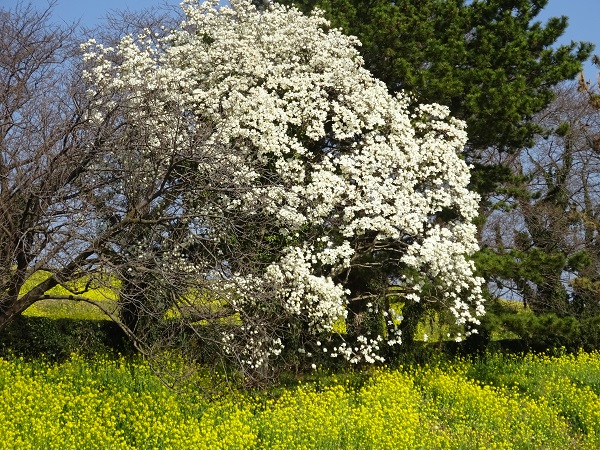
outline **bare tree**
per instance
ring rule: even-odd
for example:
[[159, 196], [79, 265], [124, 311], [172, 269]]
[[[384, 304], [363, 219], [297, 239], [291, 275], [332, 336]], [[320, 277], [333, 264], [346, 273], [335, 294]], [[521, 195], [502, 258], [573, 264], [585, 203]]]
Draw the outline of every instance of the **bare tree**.
[[[227, 224], [217, 213], [210, 215], [211, 203], [217, 200], [235, 174], [226, 161], [230, 154], [216, 147], [199, 154], [195, 149], [205, 141], [211, 125], [199, 124], [191, 133], [176, 104], [169, 104], [170, 111], [155, 109], [151, 94], [139, 107], [147, 113], [147, 123], [166, 117], [178, 118], [169, 125], [172, 133], [169, 137], [142, 123], [138, 114], [132, 119], [131, 111], [114, 96], [91, 95], [81, 75], [85, 64], [74, 36], [75, 26], [65, 28], [51, 23], [52, 5], [42, 12], [29, 5], [18, 4], [13, 10], [0, 10], [0, 330], [35, 302], [45, 299], [84, 301], [96, 305], [120, 325], [144, 353], [156, 355], [192, 330], [210, 342], [207, 324], [232, 316], [233, 312], [225, 305], [215, 305], [219, 294], [210, 292], [211, 285], [233, 269], [232, 264], [224, 265], [228, 246], [210, 235], [213, 229], [234, 236], [247, 218], [238, 216], [239, 222]], [[159, 33], [168, 19], [125, 14], [110, 17], [102, 39], [112, 44], [123, 31], [141, 32], [151, 27]], [[101, 286], [115, 291], [118, 303], [92, 301], [85, 292]], [[70, 291], [70, 295], [55, 295], [47, 292], [59, 285]], [[200, 166], [223, 167], [223, 171], [198, 172]], [[48, 276], [33, 285], [36, 273], [42, 272]], [[198, 295], [205, 295], [210, 301], [198, 304]], [[187, 145], [173, 142], [186, 135]], [[211, 181], [218, 181], [218, 190], [210, 189]], [[160, 152], [152, 151], [158, 138]], [[193, 266], [201, 259], [203, 266]], [[202, 327], [189, 327], [200, 322]], [[169, 313], [172, 320], [164, 320]]]
[[[197, 288], [202, 273], [190, 272], [189, 265], [214, 253], [214, 265], [197, 268], [206, 275], [218, 280], [224, 259], [215, 255], [228, 251], [224, 247], [217, 249], [208, 234], [208, 229], [219, 228], [223, 233], [225, 224], [208, 226], [206, 213], [200, 221], [196, 211], [186, 211], [186, 198], [204, 195], [203, 209], [209, 210], [210, 199], [219, 195], [207, 188], [211, 180], [220, 180], [220, 189], [226, 189], [227, 180], [234, 179], [231, 171], [200, 174], [192, 178], [190, 169], [215, 158], [222, 158], [222, 164], [206, 164], [211, 167], [227, 167], [227, 154], [215, 148], [199, 156], [193, 151], [209, 132], [200, 125], [186, 146], [178, 146], [176, 153], [167, 137], [156, 135], [155, 130], [137, 125], [116, 98], [90, 97], [80, 76], [82, 70], [77, 42], [72, 41], [74, 27], [64, 28], [50, 23], [51, 7], [41, 12], [29, 5], [20, 4], [13, 10], [0, 10], [0, 151], [0, 329], [37, 301], [44, 299], [67, 299], [94, 303], [121, 325], [144, 352], [156, 354], [182, 336], [189, 323], [220, 319], [233, 313], [226, 308], [200, 304], [189, 298], [190, 288]], [[166, 23], [164, 19], [143, 23], [139, 17], [128, 14], [111, 18], [104, 40], [114, 41], [125, 25], [137, 32]], [[90, 300], [85, 291], [100, 286], [114, 290], [119, 300], [117, 305]], [[154, 110], [150, 96], [145, 106], [149, 121], [168, 112]], [[175, 303], [174, 315], [180, 319], [162, 323], [160, 336], [155, 329]], [[188, 125], [183, 121], [173, 124], [171, 138], [176, 139]], [[71, 291], [68, 296], [52, 295], [47, 292], [58, 284]], [[163, 139], [160, 153], [146, 151], [152, 139]], [[48, 277], [32, 287], [32, 275], [43, 270]], [[190, 233], [205, 236], [191, 248], [188, 244]], [[99, 105], [108, 105], [99, 117], [91, 117], [93, 109], [98, 115]], [[202, 327], [203, 338], [207, 338], [207, 327]], [[206, 296], [211, 283], [205, 283]]]
[[[81, 128], [85, 121], [85, 94], [80, 91], [76, 75], [70, 69], [69, 59], [73, 50], [71, 38], [74, 29], [50, 24], [51, 6], [44, 11], [38, 11], [30, 5], [19, 4], [12, 10], [0, 9], [0, 276], [0, 329], [42, 296], [49, 288], [73, 278], [90, 252], [81, 252], [80, 243], [69, 232], [69, 222], [85, 223], [84, 215], [77, 208], [77, 180], [93, 159], [94, 148], [83, 141]], [[24, 284], [36, 271], [54, 269], [59, 260], [61, 269], [40, 284], [21, 296]]]
[[[66, 28], [51, 22], [52, 5], [40, 12], [32, 6], [19, 3], [13, 10], [0, 9], [0, 329], [38, 300], [51, 298], [87, 301], [101, 307], [115, 320], [127, 314], [105, 304], [92, 301], [83, 294], [101, 283], [112, 289], [119, 278], [114, 270], [126, 256], [118, 245], [142, 233], [131, 229], [148, 228], [161, 219], [141, 220], [139, 216], [151, 210], [148, 204], [163, 195], [168, 188], [163, 179], [141, 191], [138, 184], [145, 175], [152, 175], [150, 166], [139, 166], [131, 173], [140, 174], [140, 179], [123, 180], [124, 173], [137, 164], [133, 151], [126, 161], [115, 156], [115, 142], [126, 138], [134, 145], [131, 133], [144, 134], [130, 129], [119, 111], [119, 105], [114, 105], [97, 120], [91, 118], [93, 107], [102, 100], [91, 97], [81, 76], [83, 68], [75, 25]], [[50, 295], [48, 291], [59, 284], [72, 293], [65, 296]], [[32, 285], [39, 277], [31, 277], [42, 271], [48, 277]]]
[[538, 138], [535, 146], [512, 155], [505, 155], [505, 162], [515, 171], [517, 183], [507, 194], [506, 198], [497, 198], [499, 203], [517, 206], [506, 210], [498, 209], [487, 222], [483, 241], [490, 247], [501, 250], [512, 261], [494, 281], [500, 286], [512, 288], [520, 298], [537, 312], [554, 312], [562, 315], [582, 313], [575, 297], [587, 290], [589, 308], [593, 302], [598, 306], [598, 297], [591, 301], [589, 288], [599, 279], [598, 236], [600, 193], [598, 138], [600, 131], [600, 118], [598, 111], [596, 88], [580, 79], [578, 83], [563, 84], [556, 89], [556, 99], [547, 109], [538, 115], [538, 123], [549, 133]]

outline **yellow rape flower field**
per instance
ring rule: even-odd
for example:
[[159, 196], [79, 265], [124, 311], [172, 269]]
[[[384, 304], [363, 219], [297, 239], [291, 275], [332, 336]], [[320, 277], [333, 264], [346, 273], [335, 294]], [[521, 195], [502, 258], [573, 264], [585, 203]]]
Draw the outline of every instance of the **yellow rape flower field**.
[[89, 361], [75, 355], [65, 363], [28, 362], [22, 359], [0, 360], [0, 449], [398, 449], [600, 449], [600, 353], [581, 353], [577, 355], [547, 356], [492, 356], [472, 362], [460, 359], [432, 366], [374, 370], [367, 376], [349, 373], [336, 375], [314, 374], [314, 381], [287, 388], [272, 388], [266, 391], [230, 390], [212, 397], [190, 390], [176, 392], [166, 387], [143, 362], [99, 358]]

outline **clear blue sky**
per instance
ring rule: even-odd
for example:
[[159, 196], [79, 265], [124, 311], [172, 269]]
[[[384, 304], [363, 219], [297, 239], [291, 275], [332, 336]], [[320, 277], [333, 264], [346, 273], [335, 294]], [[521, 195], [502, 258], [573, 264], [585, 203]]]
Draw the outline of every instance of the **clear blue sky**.
[[[585, 41], [594, 43], [596, 46], [594, 53], [600, 55], [600, 0], [549, 0], [548, 4], [538, 17], [540, 21], [545, 22], [549, 17], [560, 16], [567, 16], [569, 19], [569, 25], [565, 34], [559, 39], [558, 43], [563, 44], [567, 44], [573, 41]], [[584, 66], [584, 73], [587, 78], [596, 83], [599, 69], [589, 63]]]
[[[600, 0], [551, 0], [538, 18], [544, 23], [548, 17], [566, 15], [569, 19], [569, 26], [565, 35], [561, 38], [560, 43], [568, 43], [572, 40], [577, 41], [586, 41], [595, 43], [597, 47], [595, 53], [600, 54], [600, 4]], [[55, 10], [55, 16], [68, 22], [79, 20], [86, 25], [94, 25], [110, 10], [130, 8], [132, 11], [155, 5], [165, 4], [170, 5], [178, 5], [181, 0], [58, 0]], [[587, 78], [592, 79], [595, 83], [598, 70], [588, 63], [584, 70]], [[48, 4], [47, 0], [31, 0], [33, 4], [43, 7]], [[13, 6], [18, 0], [0, 0], [4, 5]]]
[[[80, 20], [83, 25], [93, 25], [102, 19], [109, 11], [122, 9], [139, 10], [156, 5], [179, 5], [182, 0], [87, 0], [57, 0], [57, 4], [55, 8], [55, 15], [67, 21]], [[48, 3], [44, 0], [32, 0], [32, 4], [38, 4], [43, 5]]]

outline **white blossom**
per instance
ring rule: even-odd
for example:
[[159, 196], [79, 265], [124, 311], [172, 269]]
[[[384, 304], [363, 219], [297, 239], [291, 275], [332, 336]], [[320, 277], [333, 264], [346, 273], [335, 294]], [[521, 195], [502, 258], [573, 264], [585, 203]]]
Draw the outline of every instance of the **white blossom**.
[[[480, 284], [469, 256], [477, 249], [475, 219], [478, 197], [468, 190], [469, 168], [459, 155], [466, 141], [465, 123], [449, 117], [448, 108], [438, 105], [413, 106], [407, 95], [390, 96], [385, 86], [366, 70], [356, 48], [358, 41], [330, 27], [319, 13], [306, 17], [297, 10], [272, 3], [265, 12], [257, 12], [248, 0], [230, 0], [230, 6], [218, 8], [218, 1], [199, 2], [188, 0], [181, 3], [187, 19], [164, 38], [125, 36], [115, 48], [104, 47], [92, 40], [84, 44], [90, 94], [106, 99], [117, 95], [126, 106], [130, 120], [154, 130], [156, 138], [149, 141], [147, 152], [158, 155], [190, 151], [199, 162], [195, 167], [198, 174], [219, 173], [209, 185], [189, 188], [218, 192], [210, 209], [197, 208], [195, 215], [205, 241], [223, 242], [233, 231], [220, 230], [241, 217], [261, 219], [283, 238], [269, 264], [249, 263], [232, 274], [214, 268], [214, 259], [189, 265], [184, 254], [173, 254], [169, 263], [176, 270], [212, 274], [216, 292], [249, 321], [261, 312], [304, 321], [315, 336], [332, 334], [335, 322], [346, 318], [349, 292], [339, 275], [353, 266], [360, 238], [372, 235], [374, 243], [395, 242], [399, 262], [435, 284], [445, 293], [438, 300], [448, 306], [459, 325], [477, 323], [484, 310]], [[263, 328], [249, 324], [247, 330], [255, 330], [243, 356], [248, 365], [256, 368], [281, 352], [283, 344]], [[330, 356], [341, 356], [354, 363], [382, 361], [377, 355], [382, 338], [362, 337], [357, 342], [331, 348]], [[418, 281], [405, 279], [406, 301], [420, 301], [422, 294]], [[389, 345], [401, 343], [398, 324], [402, 319], [391, 311]], [[431, 219], [447, 207], [456, 211], [458, 217], [447, 224], [436, 223]], [[235, 228], [239, 236], [266, 245], [256, 230]], [[100, 99], [93, 120], [100, 120], [112, 105]], [[233, 346], [236, 340], [228, 333], [223, 338], [224, 347]], [[206, 135], [202, 140], [194, 140], [200, 131]]]

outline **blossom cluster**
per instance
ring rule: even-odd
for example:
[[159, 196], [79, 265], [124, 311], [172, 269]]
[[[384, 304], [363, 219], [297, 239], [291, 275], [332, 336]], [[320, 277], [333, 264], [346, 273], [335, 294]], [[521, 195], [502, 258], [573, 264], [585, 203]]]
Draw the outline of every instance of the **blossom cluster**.
[[[477, 213], [477, 195], [468, 190], [469, 167], [459, 155], [466, 141], [465, 124], [450, 117], [448, 109], [438, 105], [415, 105], [406, 94], [393, 95], [363, 67], [356, 40], [331, 27], [318, 11], [309, 16], [275, 3], [259, 13], [249, 0], [232, 0], [226, 8], [215, 1], [184, 0], [185, 21], [161, 39], [150, 34], [125, 38], [113, 49], [91, 41], [85, 44], [86, 77], [100, 117], [118, 102], [130, 121], [151, 131], [142, 159], [154, 154], [153, 175], [162, 174], [160, 160], [182, 154], [197, 163], [187, 179], [191, 195], [186, 195], [186, 214], [194, 214], [203, 231], [189, 235], [220, 252], [190, 265], [198, 275], [212, 273], [211, 283], [224, 282], [219, 295], [262, 330], [253, 335], [246, 354], [256, 354], [256, 348], [272, 348], [268, 343], [256, 344], [257, 335], [274, 340], [285, 333], [290, 321], [303, 320], [314, 337], [333, 332], [337, 321], [345, 319], [353, 294], [344, 283], [344, 277], [365, 254], [392, 248], [398, 263], [413, 275], [389, 281], [405, 293], [404, 301], [421, 301], [421, 287], [425, 279], [439, 287], [439, 301], [447, 305], [459, 325], [476, 324], [484, 311], [480, 285], [468, 256], [477, 248], [473, 219]], [[333, 353], [354, 361], [375, 361], [382, 336], [358, 336], [359, 341], [341, 346]], [[390, 344], [401, 342], [396, 321], [388, 320], [392, 330], [386, 338]], [[436, 219], [441, 210], [454, 210], [456, 218], [444, 223]], [[256, 318], [262, 313], [271, 320], [267, 328]], [[228, 330], [223, 346], [235, 343]], [[249, 359], [251, 365], [266, 358], [264, 354]]]

